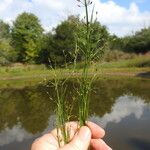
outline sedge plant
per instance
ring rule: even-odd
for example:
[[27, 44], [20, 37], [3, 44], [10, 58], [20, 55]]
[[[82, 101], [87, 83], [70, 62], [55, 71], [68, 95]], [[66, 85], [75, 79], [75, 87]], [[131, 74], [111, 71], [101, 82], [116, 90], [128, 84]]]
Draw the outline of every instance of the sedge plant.
[[[79, 82], [80, 86], [78, 93], [79, 97], [78, 99], [79, 105], [79, 120], [80, 126], [82, 126], [86, 124], [86, 120], [88, 119], [89, 111], [90, 95], [92, 82], [95, 76], [94, 74], [92, 78], [91, 76], [90, 78], [89, 73], [90, 72], [89, 67], [92, 62], [95, 58], [95, 57], [100, 56], [101, 51], [102, 53], [103, 48], [100, 49], [99, 46], [100, 41], [98, 40], [95, 42], [93, 42], [93, 31], [94, 33], [93, 25], [96, 21], [96, 19], [94, 19], [94, 6], [91, 0], [77, 0], [79, 4], [79, 5], [77, 6], [82, 7], [85, 9], [85, 19], [84, 17], [83, 25], [84, 25], [80, 35], [78, 37], [78, 45], [79, 51], [81, 51], [84, 58], [83, 62], [84, 64], [82, 71], [82, 76]], [[91, 12], [91, 13], [88, 12], [92, 11]], [[97, 11], [96, 14], [97, 16]], [[92, 6], [92, 10], [91, 8]]]
[[59, 147], [63, 146], [63, 145], [68, 143], [70, 139], [70, 136], [69, 127], [66, 126], [66, 122], [68, 122], [70, 120], [72, 107], [67, 100], [66, 94], [67, 86], [66, 84], [65, 84], [68, 79], [69, 78], [64, 79], [64, 80], [59, 77], [56, 67], [56, 63], [53, 67], [51, 65], [50, 67], [52, 71], [53, 75], [53, 80], [48, 82], [53, 86], [55, 90], [55, 95], [53, 99], [48, 92], [50, 99], [54, 100], [54, 101], [56, 104], [56, 111], [55, 109], [56, 115], [56, 120], [57, 136]]
[[[77, 99], [79, 106], [78, 104], [79, 110], [78, 119], [80, 127], [86, 124], [86, 119], [87, 121], [89, 113], [89, 109], [90, 95], [92, 82], [94, 78], [95, 77], [89, 77], [89, 67], [93, 60], [98, 54], [98, 53], [102, 51], [98, 48], [99, 42], [99, 41], [93, 43], [92, 35], [93, 33], [93, 24], [96, 19], [94, 21], [94, 5], [90, 16], [89, 13], [89, 8], [92, 4], [93, 3], [89, 0], [77, 0], [79, 4], [78, 6], [84, 8], [85, 10], [85, 21], [81, 22], [83, 23], [83, 28], [81, 28], [81, 32], [77, 35], [76, 36], [76, 42], [74, 54], [73, 53], [74, 59], [74, 63], [73, 72], [75, 71], [76, 67], [77, 60], [78, 54], [82, 54], [83, 58], [83, 62], [84, 64], [83, 66], [81, 78], [79, 80], [79, 84], [80, 86], [78, 92], [77, 90], [78, 95]], [[52, 83], [55, 89], [56, 94], [56, 98], [55, 99], [57, 108], [56, 109], [56, 126], [58, 130], [58, 143], [61, 148], [62, 144], [66, 144], [70, 141], [69, 134], [70, 136], [69, 128], [66, 127], [66, 122], [68, 122], [70, 118], [72, 108], [67, 106], [69, 105], [68, 104], [66, 100], [66, 88], [65, 84], [68, 79], [68, 78], [64, 80], [60, 80], [58, 76], [57, 78], [56, 68], [52, 68], [54, 73], [54, 80]]]

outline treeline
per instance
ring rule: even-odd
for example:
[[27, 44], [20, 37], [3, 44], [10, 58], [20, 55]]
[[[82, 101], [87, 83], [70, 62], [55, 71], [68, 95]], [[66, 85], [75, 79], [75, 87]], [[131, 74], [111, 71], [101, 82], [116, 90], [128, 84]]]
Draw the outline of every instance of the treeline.
[[[0, 64], [4, 65], [17, 62], [26, 63], [47, 64], [51, 63], [53, 65], [60, 65], [73, 62], [75, 57], [77, 61], [81, 61], [84, 59], [82, 51], [84, 48], [84, 42], [86, 37], [84, 20], [80, 20], [78, 16], [69, 16], [66, 20], [62, 22], [55, 28], [51, 31], [47, 33], [45, 33], [43, 28], [38, 17], [31, 13], [24, 12], [17, 17], [12, 26], [8, 24], [1, 20], [0, 21]], [[144, 53], [148, 52], [150, 49], [150, 28], [145, 28], [131, 36], [120, 38], [114, 35], [110, 35], [106, 27], [102, 25], [96, 20], [92, 25], [91, 37], [90, 37], [93, 42], [92, 48], [99, 49], [99, 53], [95, 56], [95, 60], [98, 60], [100, 56], [104, 53], [106, 49], [114, 50], [115, 49], [125, 51], [125, 52]]]
[[122, 38], [120, 38], [115, 35], [112, 36], [110, 41], [111, 41], [110, 45], [110, 49], [115, 49], [130, 53], [143, 54], [144, 54], [150, 51], [150, 27], [146, 28], [144, 28], [139, 31], [138, 31], [133, 34], [129, 36], [126, 36]]

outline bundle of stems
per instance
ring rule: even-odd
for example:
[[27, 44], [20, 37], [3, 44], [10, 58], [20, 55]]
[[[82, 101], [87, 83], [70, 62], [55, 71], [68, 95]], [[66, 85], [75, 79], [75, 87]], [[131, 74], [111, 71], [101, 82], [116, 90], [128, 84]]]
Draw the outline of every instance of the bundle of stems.
[[[56, 79], [54, 83], [56, 94], [57, 105], [56, 112], [56, 123], [57, 127], [58, 131], [57, 129], [58, 141], [60, 147], [61, 145], [62, 140], [65, 144], [68, 143], [69, 139], [69, 136], [68, 129], [66, 129], [66, 125], [64, 124], [69, 120], [68, 116], [69, 117], [68, 111], [66, 110], [68, 110], [65, 97], [66, 89], [65, 87], [64, 89], [64, 83], [58, 80], [56, 82]], [[61, 140], [60, 137], [62, 137], [62, 136], [58, 137], [60, 136], [58, 135], [63, 135], [63, 140], [62, 138]]]
[[66, 83], [67, 79], [63, 80], [59, 78], [57, 73], [56, 71], [56, 67], [51, 67], [51, 68], [53, 71], [54, 80], [49, 82], [53, 85], [53, 86], [55, 90], [54, 102], [56, 103], [56, 121], [57, 133], [58, 143], [60, 148], [61, 146], [68, 143], [70, 139], [70, 137], [69, 128], [67, 128], [66, 123], [67, 122], [70, 120], [71, 114], [71, 110], [72, 110], [71, 106], [67, 100], [66, 97], [66, 91], [67, 87], [65, 83]]
[[[91, 65], [92, 60], [97, 53], [97, 50], [92, 48], [92, 46], [93, 44], [91, 39], [92, 27], [94, 11], [94, 5], [91, 14], [90, 18], [89, 16], [89, 12], [88, 7], [93, 3], [89, 0], [76, 0], [80, 3], [79, 7], [83, 6], [85, 9], [85, 34], [84, 32], [85, 38], [84, 43], [80, 42], [79, 42], [79, 47], [81, 50], [83, 54], [84, 58], [84, 64], [82, 73], [82, 77], [79, 83], [80, 83], [80, 88], [78, 94], [79, 92], [79, 120], [80, 126], [82, 126], [86, 124], [86, 120], [88, 119], [89, 111], [90, 94], [92, 81], [93, 81], [93, 76], [91, 79], [89, 76], [89, 68], [88, 70], [90, 63]], [[85, 46], [81, 46], [80, 48], [80, 45], [84, 45]], [[79, 41], [80, 41], [80, 37], [79, 36]]]
[[[90, 17], [89, 16], [89, 12], [88, 7], [93, 3], [89, 0], [76, 0], [80, 3], [79, 7], [82, 5], [85, 9], [85, 20], [84, 25], [85, 23], [84, 33], [85, 37], [83, 38], [85, 39], [83, 43], [80, 41], [82, 41], [80, 36], [77, 37], [76, 42], [74, 57], [74, 66], [73, 71], [74, 71], [76, 67], [77, 55], [82, 52], [84, 57], [84, 64], [82, 72], [82, 76], [79, 81], [79, 85], [80, 85], [78, 92], [78, 102], [79, 112], [78, 119], [80, 127], [86, 124], [86, 120], [88, 119], [89, 112], [89, 108], [91, 85], [94, 78], [90, 78], [89, 75], [89, 66], [94, 58], [98, 52], [98, 50], [94, 47], [93, 49], [92, 37], [91, 39], [92, 27], [94, 11], [94, 6]], [[56, 73], [55, 72], [56, 68], [53, 68], [54, 74], [54, 82], [52, 82], [53, 86], [55, 87], [56, 97], [56, 107], [57, 105], [56, 112], [56, 124], [58, 131], [58, 142], [60, 147], [61, 147], [61, 143], [65, 144], [69, 142], [69, 130], [66, 126], [66, 122], [68, 122], [70, 118], [72, 108], [67, 106], [69, 105], [68, 104], [66, 100], [66, 91], [65, 82], [69, 79], [66, 79], [63, 81], [58, 78]], [[63, 139], [59, 138], [63, 136]]]

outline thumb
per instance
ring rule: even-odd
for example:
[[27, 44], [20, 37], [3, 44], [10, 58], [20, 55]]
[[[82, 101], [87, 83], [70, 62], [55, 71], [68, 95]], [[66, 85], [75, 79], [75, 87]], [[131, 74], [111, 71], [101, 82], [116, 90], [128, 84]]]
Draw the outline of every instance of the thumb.
[[82, 127], [81, 127], [79, 131], [74, 137], [70, 143], [64, 146], [61, 150], [87, 150], [90, 144], [91, 136], [91, 132], [89, 128], [85, 126], [84, 126]]

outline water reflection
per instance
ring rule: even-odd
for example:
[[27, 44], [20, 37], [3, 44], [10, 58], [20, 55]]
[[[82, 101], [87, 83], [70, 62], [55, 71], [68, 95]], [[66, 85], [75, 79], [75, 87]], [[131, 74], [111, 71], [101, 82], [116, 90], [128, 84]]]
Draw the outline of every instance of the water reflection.
[[150, 105], [149, 105], [145, 103], [144, 104], [144, 100], [138, 97], [129, 95], [123, 95], [125, 96], [120, 96], [116, 101], [114, 105], [113, 105], [110, 113], [106, 113], [103, 117], [100, 117], [95, 115], [90, 117], [90, 121], [91, 120], [104, 127], [106, 127], [108, 123], [112, 122], [117, 123], [121, 122], [122, 119], [133, 114], [134, 115], [136, 119], [140, 119], [142, 117], [144, 110], [148, 109], [146, 108], [150, 109]]
[[[97, 80], [93, 85], [93, 90], [91, 94], [90, 113], [90, 119], [106, 128], [107, 135], [105, 140], [116, 150], [123, 150], [130, 149], [134, 150], [135, 145], [136, 141], [142, 141], [150, 143], [149, 139], [150, 113], [150, 93], [149, 91], [150, 87], [149, 80], [117, 80], [106, 79], [102, 80]], [[13, 149], [18, 150], [25, 150], [29, 149], [29, 146], [35, 138], [45, 133], [46, 133], [54, 127], [55, 113], [55, 103], [50, 100], [47, 91], [52, 96], [56, 95], [54, 89], [50, 86], [41, 85], [26, 87], [18, 89], [8, 88], [5, 89], [3, 88], [0, 89], [0, 150], [9, 150]], [[71, 101], [71, 97], [76, 94], [71, 91], [75, 88], [79, 88], [77, 82], [73, 81], [68, 81], [67, 85], [68, 89], [67, 99]], [[75, 114], [77, 114], [76, 103], [73, 112]], [[117, 141], [121, 142], [117, 148], [118, 142]], [[120, 132], [122, 136], [120, 138]]]
[[53, 114], [53, 103], [50, 102], [46, 93], [41, 87], [29, 87], [31, 88], [17, 89], [5, 89], [1, 90], [0, 105], [0, 130], [2, 130], [6, 128], [6, 127], [11, 128], [12, 128], [19, 123], [20, 123], [22, 127], [26, 129], [27, 132], [34, 134], [41, 132], [46, 128], [48, 124], [48, 119], [52, 112]]
[[26, 129], [22, 127], [20, 123], [19, 122], [16, 126], [15, 124], [12, 128], [7, 127], [3, 130], [1, 131], [0, 136], [0, 146], [1, 146], [12, 143], [13, 142], [21, 142], [26, 140], [27, 139], [31, 139], [31, 138], [39, 136], [49, 132], [50, 130], [54, 128], [55, 120], [55, 115], [51, 115], [48, 120], [50, 121], [48, 121], [48, 125], [47, 127], [44, 131], [39, 134], [35, 134], [35, 135], [31, 133], [29, 133]]
[[20, 124], [18, 124], [16, 125], [11, 128], [6, 127], [5, 129], [1, 131], [0, 136], [0, 146], [1, 146], [12, 143], [13, 142], [21, 142], [26, 139], [31, 138], [33, 135], [29, 133], [23, 128], [22, 128]]

